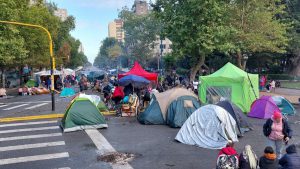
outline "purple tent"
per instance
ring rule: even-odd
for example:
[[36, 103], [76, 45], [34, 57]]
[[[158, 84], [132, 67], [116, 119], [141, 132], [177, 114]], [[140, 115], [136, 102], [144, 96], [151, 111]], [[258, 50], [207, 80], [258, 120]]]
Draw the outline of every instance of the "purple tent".
[[248, 115], [250, 117], [258, 118], [262, 119], [266, 119], [271, 118], [275, 110], [281, 112], [280, 110], [274, 101], [271, 96], [261, 96], [261, 97], [253, 102], [251, 106], [251, 109]]

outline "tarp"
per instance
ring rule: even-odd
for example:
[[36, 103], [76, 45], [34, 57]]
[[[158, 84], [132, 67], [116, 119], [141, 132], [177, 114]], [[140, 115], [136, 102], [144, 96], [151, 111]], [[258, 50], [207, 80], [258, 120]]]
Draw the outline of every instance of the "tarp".
[[122, 74], [118, 74], [118, 79], [120, 79], [125, 76], [130, 75], [134, 75], [141, 76], [151, 81], [157, 81], [158, 79], [158, 74], [156, 73], [150, 73], [144, 70], [141, 66], [136, 60], [134, 63], [134, 65], [130, 71]]
[[261, 96], [260, 98], [254, 101], [251, 107], [251, 109], [248, 115], [250, 117], [258, 118], [262, 119], [266, 119], [271, 118], [271, 117], [276, 109], [278, 111], [280, 112], [280, 110], [274, 101], [271, 96]]
[[36, 85], [36, 82], [32, 79], [31, 79], [27, 81], [25, 85], [30, 88], [33, 87], [37, 86]]
[[[44, 76], [50, 76], [51, 75], [51, 71], [49, 70], [44, 70], [36, 73], [34, 73], [35, 75]], [[54, 70], [54, 75], [62, 75], [62, 72], [58, 70]]]
[[289, 115], [295, 115], [296, 113], [296, 111], [292, 104], [286, 99], [284, 97], [280, 96], [272, 96], [272, 98], [277, 106], [278, 106], [282, 113], [282, 114]]
[[64, 132], [69, 132], [93, 128], [107, 128], [108, 126], [106, 123], [105, 119], [94, 104], [88, 99], [86, 98], [74, 98], [71, 104], [66, 111], [63, 118], [62, 117], [61, 126], [62, 127]]
[[70, 97], [75, 95], [75, 93], [74, 89], [65, 87], [61, 92], [60, 97]]
[[138, 117], [139, 122], [143, 124], [167, 124], [173, 127], [181, 127], [182, 125], [190, 115], [193, 110], [197, 109], [200, 105], [197, 99], [196, 95], [186, 89], [182, 88], [173, 88], [173, 89], [160, 93], [155, 93], [152, 97], [149, 105], [144, 112], [140, 113]]
[[[200, 83], [199, 90], [199, 95], [201, 102], [214, 104], [218, 102], [222, 97], [228, 99], [239, 107], [244, 112], [250, 112], [250, 107], [252, 103], [256, 98], [255, 96], [259, 97], [258, 84], [259, 80], [257, 74], [250, 74], [240, 69], [231, 63], [227, 63], [227, 64], [213, 74], [206, 76], [200, 76], [199, 79]], [[252, 83], [253, 89], [251, 86]]]
[[226, 110], [221, 107], [214, 105], [209, 104], [198, 109], [188, 118], [182, 127], [179, 131], [175, 138], [179, 142], [190, 145], [194, 145], [205, 148], [212, 149], [220, 149], [226, 146], [228, 140], [232, 140], [234, 142], [238, 142], [237, 134], [235, 126], [236, 126], [236, 122], [232, 117]]
[[234, 119], [236, 121], [239, 133], [242, 134], [248, 131], [253, 127], [248, 120], [246, 115], [242, 112], [242, 110], [233, 103], [227, 100], [223, 101], [220, 101], [217, 105], [225, 109]]

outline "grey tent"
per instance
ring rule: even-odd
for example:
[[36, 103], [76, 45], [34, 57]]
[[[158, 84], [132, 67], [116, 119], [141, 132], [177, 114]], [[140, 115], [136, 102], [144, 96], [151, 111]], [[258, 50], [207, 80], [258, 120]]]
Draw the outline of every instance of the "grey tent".
[[237, 128], [239, 132], [239, 134], [243, 134], [251, 129], [252, 129], [253, 126], [249, 123], [247, 118], [246, 116], [239, 107], [238, 107], [233, 103], [227, 100], [225, 100], [217, 103], [217, 105], [223, 108], [233, 117], [237, 124]]
[[220, 149], [226, 146], [228, 140], [232, 140], [234, 142], [238, 142], [237, 134], [236, 129], [236, 122], [232, 117], [226, 110], [219, 106], [210, 104], [202, 107], [196, 110], [186, 121], [177, 134], [175, 138], [179, 142], [190, 145], [194, 145], [205, 148], [214, 149]]
[[186, 89], [182, 88], [174, 88], [162, 93], [154, 93], [151, 100], [149, 105], [144, 112], [140, 113], [138, 119], [140, 123], [145, 124], [166, 124], [172, 127], [181, 127], [186, 120], [196, 109], [200, 107], [200, 104], [197, 99], [196, 95]]

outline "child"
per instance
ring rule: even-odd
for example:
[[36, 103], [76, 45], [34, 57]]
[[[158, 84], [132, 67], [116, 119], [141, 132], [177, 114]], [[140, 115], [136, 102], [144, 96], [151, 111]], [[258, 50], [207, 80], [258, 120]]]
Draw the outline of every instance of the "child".
[[260, 169], [277, 169], [279, 167], [278, 163], [278, 159], [276, 158], [276, 154], [274, 152], [273, 148], [269, 146], [267, 146], [264, 151], [264, 155], [260, 158], [259, 163], [259, 165]]
[[238, 154], [234, 148], [234, 144], [230, 139], [226, 147], [221, 149], [221, 151], [219, 153], [217, 161], [217, 169], [227, 169], [229, 168], [234, 169], [238, 169], [239, 167], [239, 163]]

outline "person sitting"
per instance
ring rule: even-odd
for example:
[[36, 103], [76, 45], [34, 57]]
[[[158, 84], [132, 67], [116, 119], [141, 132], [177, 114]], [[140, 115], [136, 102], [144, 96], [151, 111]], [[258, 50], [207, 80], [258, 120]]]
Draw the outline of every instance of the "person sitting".
[[261, 158], [260, 156], [259, 165], [260, 169], [277, 169], [279, 167], [278, 162], [278, 160], [274, 151], [272, 147], [271, 146], [267, 146], [264, 151], [264, 154]]
[[230, 139], [228, 143], [226, 146], [226, 147], [221, 149], [218, 155], [217, 164], [216, 168], [219, 169], [226, 169], [230, 168], [234, 169], [238, 169], [239, 165], [239, 161], [238, 154], [234, 148], [234, 144]]
[[256, 155], [252, 149], [253, 148], [249, 145], [246, 145], [243, 152], [240, 154], [239, 159], [239, 168], [242, 169], [256, 169], [258, 166], [258, 160]]
[[296, 145], [292, 144], [286, 148], [286, 153], [288, 153], [284, 155], [279, 161], [279, 164], [283, 167], [280, 169], [300, 169], [300, 157], [297, 153]]

